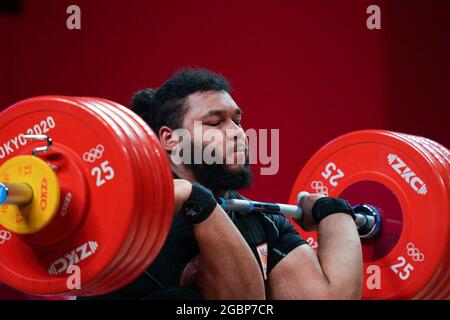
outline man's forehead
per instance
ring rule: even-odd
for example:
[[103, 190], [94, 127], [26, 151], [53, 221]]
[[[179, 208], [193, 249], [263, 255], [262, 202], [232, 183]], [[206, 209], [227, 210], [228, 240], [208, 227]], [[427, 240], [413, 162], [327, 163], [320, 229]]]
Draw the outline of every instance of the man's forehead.
[[227, 92], [223, 91], [209, 91], [205, 92], [200, 92], [192, 94], [188, 97], [187, 101], [189, 108], [188, 112], [191, 116], [196, 117], [201, 117], [206, 115], [212, 111], [219, 111], [237, 113], [242, 113], [241, 109], [238, 106], [231, 96]]

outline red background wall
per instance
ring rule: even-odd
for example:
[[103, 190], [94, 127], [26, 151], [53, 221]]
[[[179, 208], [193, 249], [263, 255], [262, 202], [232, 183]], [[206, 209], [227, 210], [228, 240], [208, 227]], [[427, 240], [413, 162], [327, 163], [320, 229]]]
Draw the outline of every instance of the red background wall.
[[[0, 110], [19, 100], [36, 95], [53, 94], [105, 97], [127, 105], [132, 93], [139, 88], [158, 85], [181, 66], [205, 67], [225, 75], [234, 85], [234, 98], [245, 111], [244, 126], [248, 128], [280, 128], [280, 170], [276, 176], [256, 176], [254, 188], [246, 194], [261, 200], [286, 201], [297, 174], [309, 157], [323, 144], [343, 133], [364, 128], [377, 128], [394, 130], [426, 136], [446, 145], [450, 145], [449, 113], [450, 103], [450, 1], [374, 1], [355, 0], [349, 1], [286, 1], [249, 0], [243, 1], [172, 1], [43, 0], [39, 1], [23, 0], [21, 12], [14, 14], [0, 13]], [[81, 7], [82, 30], [72, 32], [66, 28], [66, 7], [74, 3]], [[366, 25], [366, 7], [374, 3], [381, 7], [382, 30], [367, 30]]]

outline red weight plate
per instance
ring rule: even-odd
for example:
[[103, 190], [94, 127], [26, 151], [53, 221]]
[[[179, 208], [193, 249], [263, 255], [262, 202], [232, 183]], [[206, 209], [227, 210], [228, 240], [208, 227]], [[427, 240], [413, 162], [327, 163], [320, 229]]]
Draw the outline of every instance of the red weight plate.
[[158, 161], [157, 165], [151, 167], [159, 170], [155, 171], [159, 178], [159, 187], [157, 191], [160, 191], [160, 196], [156, 198], [162, 200], [157, 203], [163, 210], [157, 208], [154, 212], [158, 212], [161, 214], [161, 218], [164, 222], [160, 227], [160, 234], [155, 238], [159, 241], [156, 246], [152, 251], [149, 251], [147, 259], [153, 260], [159, 252], [164, 242], [171, 224], [173, 212], [173, 179], [168, 160], [165, 152], [160, 145], [157, 137], [145, 123], [142, 119], [123, 106], [110, 101], [104, 100], [114, 105], [128, 115], [133, 118], [134, 123], [138, 123], [146, 135], [142, 136], [143, 141], [152, 141], [153, 147], [149, 149], [153, 154], [152, 159], [157, 159]]
[[[431, 295], [431, 299], [443, 299], [450, 300], [450, 251], [447, 249], [447, 257], [443, 259], [444, 265], [442, 269], [447, 271], [439, 280], [439, 286], [436, 286]], [[441, 145], [431, 140], [426, 138], [422, 138], [423, 141], [428, 144], [436, 150], [435, 155], [441, 158], [441, 162], [445, 169], [445, 176], [444, 180], [446, 184], [449, 197], [450, 199], [450, 153], [448, 149]]]
[[[440, 172], [441, 178], [445, 175], [445, 171], [440, 162], [435, 155], [435, 151], [421, 143], [418, 137], [413, 136], [394, 132], [391, 132], [391, 134], [396, 136], [399, 138], [404, 140], [408, 143], [412, 144], [423, 153], [424, 156], [428, 157], [429, 161], [433, 162], [436, 167]], [[432, 297], [431, 292], [436, 290], [439, 286], [439, 282], [446, 270], [443, 270], [443, 262], [446, 258], [445, 256], [449, 254], [444, 252], [444, 255], [440, 256], [441, 260], [441, 264], [437, 266], [435, 271], [424, 288], [413, 297], [415, 299], [428, 299]], [[442, 211], [446, 212], [449, 206], [441, 208]]]
[[144, 240], [142, 232], [142, 225], [144, 222], [143, 202], [142, 193], [139, 187], [142, 183], [142, 175], [140, 167], [140, 161], [137, 155], [135, 138], [130, 129], [121, 119], [117, 119], [116, 115], [92, 100], [80, 97], [76, 98], [73, 98], [90, 107], [98, 110], [112, 119], [121, 129], [126, 137], [126, 141], [124, 141], [124, 147], [130, 150], [134, 160], [134, 165], [137, 173], [136, 188], [138, 194], [136, 200], [139, 206], [136, 210], [135, 215], [139, 217], [137, 223], [132, 227], [135, 237], [131, 239], [123, 246], [114, 263], [110, 264], [107, 269], [103, 270], [102, 274], [98, 278], [98, 282], [92, 284], [83, 288], [77, 295], [98, 295], [102, 294], [102, 288], [108, 284], [111, 278], [118, 282], [124, 275], [123, 265], [134, 260], [136, 247], [139, 246]]
[[[450, 252], [448, 249], [442, 257], [441, 255], [441, 265], [436, 270], [432, 278], [425, 287], [415, 298], [420, 299], [449, 299], [449, 285], [450, 273], [449, 268], [450, 256]], [[425, 139], [420, 137], [409, 135], [402, 135], [406, 138], [412, 141], [426, 152], [433, 158], [437, 160], [437, 166], [439, 166], [443, 182], [446, 186], [447, 190], [447, 199], [450, 199], [450, 171], [449, 160], [442, 151], [443, 147], [439, 150], [435, 144], [431, 144], [429, 139]], [[450, 210], [449, 212], [450, 204], [440, 209], [450, 215]], [[450, 246], [450, 239], [447, 239], [447, 246]]]
[[131, 156], [132, 164], [135, 169], [136, 187], [136, 211], [134, 215], [133, 223], [130, 226], [128, 239], [123, 244], [121, 249], [117, 254], [116, 258], [96, 277], [95, 282], [83, 286], [81, 290], [77, 290], [76, 295], [98, 295], [101, 287], [108, 283], [108, 279], [112, 277], [118, 281], [119, 277], [125, 272], [119, 266], [134, 259], [135, 247], [146, 241], [142, 233], [139, 229], [143, 224], [145, 217], [141, 208], [143, 204], [142, 197], [142, 193], [138, 186], [142, 184], [140, 165], [136, 148], [136, 143], [133, 139], [132, 133], [126, 124], [119, 118], [108, 110], [97, 104], [82, 98], [69, 98], [73, 101], [80, 103], [94, 112], [98, 113], [101, 117], [110, 123], [110, 125], [120, 131], [125, 140], [123, 142], [123, 147], [127, 149]]
[[[436, 271], [432, 281], [429, 282], [423, 293], [417, 298], [436, 299], [450, 299], [450, 273], [449, 269], [450, 259], [450, 251], [447, 249], [446, 255], [441, 258], [442, 262], [440, 268]], [[428, 142], [431, 140], [422, 138], [414, 137], [412, 139], [423, 146], [429, 151], [431, 155], [438, 159], [441, 169], [442, 177], [447, 188], [447, 194], [449, 200], [450, 198], [450, 173], [449, 158], [441, 151], [445, 148], [439, 148]], [[450, 203], [447, 207], [448, 216], [450, 214], [449, 209]], [[447, 246], [450, 246], [450, 239], [448, 239]], [[446, 210], [444, 207], [442, 210]]]
[[[297, 178], [290, 197], [290, 202], [295, 204], [297, 194], [303, 190], [311, 192], [326, 191], [329, 196], [341, 196], [348, 199], [352, 204], [365, 203], [371, 204], [381, 210], [383, 223], [380, 234], [374, 239], [363, 240], [364, 270], [364, 278], [363, 299], [402, 299], [411, 298], [421, 291], [433, 274], [440, 262], [439, 256], [432, 254], [445, 251], [444, 244], [448, 236], [448, 230], [440, 227], [442, 223], [448, 225], [448, 218], [439, 211], [446, 196], [445, 186], [439, 182], [440, 173], [436, 166], [414, 145], [394, 136], [390, 132], [374, 130], [363, 130], [341, 136], [321, 148], [308, 162]], [[317, 234], [300, 231], [312, 243], [317, 241]], [[435, 230], [433, 243], [428, 240], [430, 229]], [[431, 216], [424, 215], [423, 212], [434, 212]], [[413, 255], [415, 249], [419, 251], [418, 255]]]
[[[137, 265], [136, 270], [137, 274], [124, 281], [118, 281], [115, 278], [112, 282], [112, 285], [118, 288], [124, 285], [118, 285], [122, 282], [126, 284], [131, 281], [142, 273], [154, 257], [159, 251], [158, 248], [156, 252], [151, 257], [150, 255], [150, 259], [144, 260], [144, 257], [141, 253], [135, 261], [133, 265]], [[129, 122], [129, 125], [135, 128], [137, 132], [142, 131], [136, 123], [125, 114], [121, 114], [121, 115], [125, 121]], [[149, 159], [147, 155], [147, 164], [144, 169], [158, 168], [158, 165], [152, 165], [151, 162], [159, 157], [152, 154]], [[145, 243], [147, 248], [141, 249], [145, 252], [149, 252], [151, 246], [154, 241], [153, 239], [157, 233], [151, 231], [150, 235], [154, 237], [150, 239]], [[143, 184], [146, 186], [159, 186], [154, 190], [150, 190], [152, 195], [154, 192], [164, 190], [160, 187], [158, 182], [156, 183], [149, 181], [151, 183]], [[160, 212], [162, 209], [154, 208], [149, 211], [148, 217], [155, 216], [155, 212]], [[150, 139], [143, 137], [144, 139], [141, 144], [141, 146], [150, 145]], [[163, 243], [167, 233], [165, 230], [162, 235], [157, 239], [162, 239]], [[152, 204], [157, 203], [161, 203], [161, 201], [147, 201], [147, 203]], [[119, 110], [115, 107], [111, 107], [111, 110], [117, 113]], [[101, 101], [96, 98], [90, 98], [91, 100], [95, 100], [97, 104]], [[108, 288], [110, 289], [105, 289], [105, 293], [114, 289]], [[163, 193], [157, 198], [159, 199], [163, 198]], [[127, 265], [128, 268], [132, 269], [134, 266]], [[152, 226], [150, 222], [146, 225], [143, 226]], [[160, 222], [155, 225], [159, 226]], [[145, 227], [148, 229], [150, 227]], [[143, 262], [139, 260], [143, 260]]]
[[[143, 172], [147, 171], [150, 175], [150, 179], [141, 186], [147, 195], [153, 196], [154, 199], [147, 197], [146, 202], [149, 205], [147, 209], [147, 215], [153, 218], [153, 220], [142, 226], [147, 229], [147, 232], [149, 238], [145, 243], [144, 247], [141, 248], [140, 252], [134, 261], [135, 266], [134, 273], [128, 276], [124, 281], [124, 283], [131, 282], [145, 271], [154, 257], [150, 259], [146, 258], [152, 250], [159, 237], [163, 237], [164, 240], [167, 234], [167, 233], [160, 234], [160, 230], [163, 220], [160, 214], [161, 209], [159, 205], [163, 196], [161, 192], [162, 186], [159, 180], [158, 157], [154, 152], [152, 143], [149, 139], [145, 137], [141, 127], [125, 113], [117, 107], [111, 105], [104, 101], [101, 102], [109, 106], [122, 117], [128, 121], [140, 138], [140, 143], [143, 159]], [[112, 289], [116, 288], [116, 283], [112, 283]]]
[[[36, 294], [70, 294], [66, 282], [69, 275], [65, 272], [69, 264], [76, 263], [82, 271], [82, 285], [87, 285], [113, 261], [129, 235], [129, 227], [133, 220], [136, 193], [133, 173], [135, 169], [131, 163], [129, 152], [123, 148], [123, 137], [95, 113], [81, 105], [62, 97], [54, 96], [47, 96], [24, 100], [5, 110], [0, 118], [1, 145], [0, 152], [0, 162], [23, 153], [26, 142], [23, 138], [23, 134], [31, 134], [42, 133], [51, 136], [54, 142], [62, 145], [73, 152], [83, 163], [80, 169], [85, 173], [89, 192], [89, 205], [84, 219], [72, 236], [50, 247], [34, 246], [14, 234], [0, 246], [0, 273], [3, 281], [21, 291]], [[116, 212], [118, 208], [122, 208], [120, 214], [106, 216], [98, 213], [109, 212]], [[132, 206], [122, 206], [129, 202]]]
[[[140, 263], [144, 263], [141, 265], [145, 268], [143, 269], [136, 269], [136, 273], [135, 274], [131, 279], [133, 279], [141, 274], [144, 269], [148, 266], [148, 261], [149, 261], [153, 260], [155, 256], [159, 253], [160, 248], [164, 241], [167, 235], [167, 229], [165, 229], [161, 234], [157, 235], [156, 234], [156, 239], [159, 239], [161, 245], [157, 245], [156, 250], [154, 249], [153, 254], [151, 250], [146, 251], [148, 252], [147, 256], [142, 256], [140, 257], [142, 262], [138, 262]], [[160, 191], [160, 193], [158, 197], [157, 198], [161, 200], [164, 199], [164, 195], [173, 192], [172, 189], [166, 190], [164, 193], [164, 185], [167, 187], [167, 181], [169, 181], [171, 185], [171, 180], [167, 180], [172, 178], [166, 178], [164, 179], [166, 182], [157, 182], [158, 188], [159, 189], [155, 191]], [[148, 164], [147, 167], [157, 168], [161, 165], [160, 164], [151, 166], [147, 159]], [[164, 213], [164, 208], [163, 211], [159, 208], [155, 208], [154, 207], [153, 212], [162, 212]], [[167, 206], [167, 205], [162, 203], [162, 201], [159, 201], [155, 203], [161, 205], [168, 207]], [[158, 155], [157, 154], [152, 156], [152, 159], [157, 159]], [[148, 143], [149, 139], [143, 136], [144, 140], [144, 141]], [[162, 170], [160, 169], [155, 173], [158, 173]], [[131, 122], [135, 123], [132, 119]], [[150, 150], [153, 152], [156, 150]], [[147, 185], [151, 187], [151, 184]], [[157, 140], [158, 144], [160, 143]], [[166, 171], [168, 170], [164, 170], [162, 171]], [[170, 218], [171, 220], [171, 216], [169, 216]], [[166, 168], [168, 168], [167, 165]]]
[[[127, 259], [128, 247], [133, 244], [140, 235], [136, 230], [141, 224], [141, 217], [140, 210], [136, 209], [139, 214], [135, 214], [129, 229], [126, 240], [123, 242], [122, 247], [114, 259], [102, 273], [96, 277], [95, 281], [92, 281], [88, 284], [82, 286], [81, 290], [76, 290], [77, 294], [83, 293], [88, 294], [95, 294], [96, 288], [101, 285], [103, 280], [101, 275], [110, 270], [115, 265]], [[121, 133], [121, 137], [126, 139], [122, 141], [124, 147], [129, 147], [129, 140], [125, 130], [122, 128], [108, 116], [93, 106], [84, 104], [88, 108], [99, 115], [103, 119], [108, 122], [115, 131]], [[137, 166], [136, 159], [134, 159], [132, 150], [127, 150], [131, 156], [132, 165], [134, 168]], [[137, 169], [134, 175], [136, 183], [139, 184], [140, 174]], [[78, 103], [83, 104], [80, 100], [69, 98]], [[139, 199], [139, 194], [137, 191], [135, 198]], [[140, 204], [140, 201], [135, 201], [135, 203]], [[95, 286], [95, 288], [91, 288]]]
[[[430, 286], [430, 290], [428, 294], [428, 299], [450, 299], [450, 251], [447, 249], [446, 257], [442, 257], [441, 273], [439, 273], [437, 269], [436, 276], [436, 285], [433, 287]], [[449, 157], [441, 158], [441, 154], [439, 150], [432, 145], [428, 145], [436, 151], [434, 155], [441, 160], [441, 164], [443, 164], [443, 176], [446, 183], [447, 189], [447, 193], [450, 200], [450, 167], [448, 164], [450, 160]], [[448, 248], [450, 245], [450, 239], [448, 239]], [[422, 142], [427, 146], [428, 142]], [[450, 203], [449, 205], [447, 208], [450, 208]], [[450, 215], [449, 211], [446, 212]]]
[[450, 150], [444, 146], [430, 139], [424, 137], [420, 137], [421, 139], [434, 146], [438, 149], [440, 154], [442, 154], [447, 164], [450, 165]]
[[[166, 153], [160, 145], [158, 138], [144, 121], [140, 117], [133, 113], [128, 109], [118, 104], [108, 100], [103, 99], [101, 100], [112, 105], [123, 112], [131, 118], [133, 123], [137, 123], [142, 130], [136, 129], [140, 134], [144, 146], [148, 145], [148, 141], [151, 141], [150, 148], [147, 149], [148, 153], [145, 157], [148, 166], [155, 170], [154, 173], [157, 179], [157, 184], [158, 188], [153, 189], [151, 184], [148, 184], [144, 187], [147, 192], [155, 192], [157, 196], [151, 212], [154, 214], [156, 212], [160, 214], [160, 222], [158, 230], [160, 232], [154, 236], [155, 241], [152, 241], [153, 245], [152, 249], [148, 251], [146, 256], [142, 256], [140, 262], [143, 267], [148, 265], [157, 256], [163, 245], [169, 231], [173, 216], [173, 204], [174, 200], [173, 189], [173, 177]], [[136, 270], [136, 272], [130, 278], [134, 278], [140, 275], [146, 268]], [[150, 160], [157, 160], [152, 166]]]
[[[140, 224], [138, 233], [140, 234], [141, 238], [135, 241], [127, 254], [127, 259], [122, 260], [120, 265], [116, 266], [113, 273], [108, 274], [107, 278], [103, 286], [96, 288], [97, 293], [105, 293], [110, 291], [109, 287], [111, 283], [120, 287], [127, 284], [134, 279], [130, 279], [128, 276], [138, 268], [140, 268], [139, 259], [151, 247], [154, 240], [152, 238], [157, 232], [160, 222], [154, 218], [159, 216], [149, 210], [149, 204], [155, 202], [153, 192], [144, 196], [140, 200], [143, 206], [142, 211], [143, 218]], [[149, 179], [149, 167], [143, 164], [142, 153], [142, 142], [137, 135], [135, 130], [136, 124], [131, 123], [131, 121], [117, 112], [117, 108], [114, 108], [100, 101], [93, 98], [87, 98], [86, 100], [100, 108], [109, 114], [113, 113], [115, 115], [114, 119], [118, 122], [120, 122], [122, 127], [128, 127], [127, 134], [132, 138], [136, 155], [139, 161], [139, 172], [142, 178], [139, 188], [143, 194], [142, 186], [147, 185], [149, 182], [152, 186], [156, 186], [151, 177]]]

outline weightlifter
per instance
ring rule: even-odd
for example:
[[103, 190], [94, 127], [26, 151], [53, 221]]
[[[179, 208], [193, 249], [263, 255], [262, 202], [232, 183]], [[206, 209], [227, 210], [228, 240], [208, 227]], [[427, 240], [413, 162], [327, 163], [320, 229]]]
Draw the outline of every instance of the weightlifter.
[[[175, 209], [173, 223], [164, 246], [158, 256], [144, 274], [122, 289], [104, 296], [78, 299], [300, 299], [360, 299], [362, 289], [362, 257], [360, 240], [354, 221], [354, 213], [346, 201], [317, 194], [306, 195], [301, 198], [300, 205], [304, 212], [300, 225], [305, 230], [318, 230], [319, 244], [317, 254], [301, 237], [290, 222], [282, 215], [262, 213], [225, 212], [217, 202], [217, 197], [232, 199], [244, 199], [236, 190], [251, 187], [252, 175], [249, 163], [248, 143], [241, 122], [243, 113], [231, 96], [231, 87], [224, 77], [204, 69], [184, 69], [172, 76], [157, 89], [147, 89], [137, 92], [132, 98], [132, 109], [144, 119], [158, 136], [163, 147], [170, 155], [182, 141], [176, 129], [185, 129], [194, 137], [194, 123], [200, 123], [204, 130], [213, 128], [221, 134], [213, 142], [193, 139], [191, 143], [193, 154], [213, 144], [218, 155], [224, 159], [223, 163], [171, 163], [174, 176], [175, 194]], [[245, 157], [244, 163], [230, 163], [225, 160], [239, 157]]]

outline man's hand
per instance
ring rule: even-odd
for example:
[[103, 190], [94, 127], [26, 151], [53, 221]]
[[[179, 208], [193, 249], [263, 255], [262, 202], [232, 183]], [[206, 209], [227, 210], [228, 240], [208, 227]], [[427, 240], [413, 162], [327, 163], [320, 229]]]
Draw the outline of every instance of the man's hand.
[[363, 265], [361, 243], [353, 218], [345, 212], [328, 215], [322, 219], [318, 227], [313, 218], [312, 210], [317, 201], [325, 196], [321, 194], [307, 194], [301, 196], [299, 204], [303, 210], [303, 217], [297, 222], [306, 231], [318, 230], [318, 247], [317, 254], [309, 245], [299, 246], [293, 250], [274, 267], [268, 277], [269, 289], [268, 296], [273, 299], [361, 299], [363, 272]]
[[174, 188], [175, 198], [174, 215], [178, 214], [183, 206], [183, 205], [188, 199], [191, 193], [192, 189], [192, 185], [189, 181], [182, 179], [174, 179]]
[[321, 198], [325, 197], [324, 195], [320, 194], [310, 194], [306, 195], [303, 195], [300, 200], [299, 205], [302, 209], [303, 210], [303, 214], [301, 219], [297, 221], [303, 230], [308, 231], [308, 232], [317, 230], [317, 225], [313, 219], [312, 213], [312, 209], [316, 201]]

